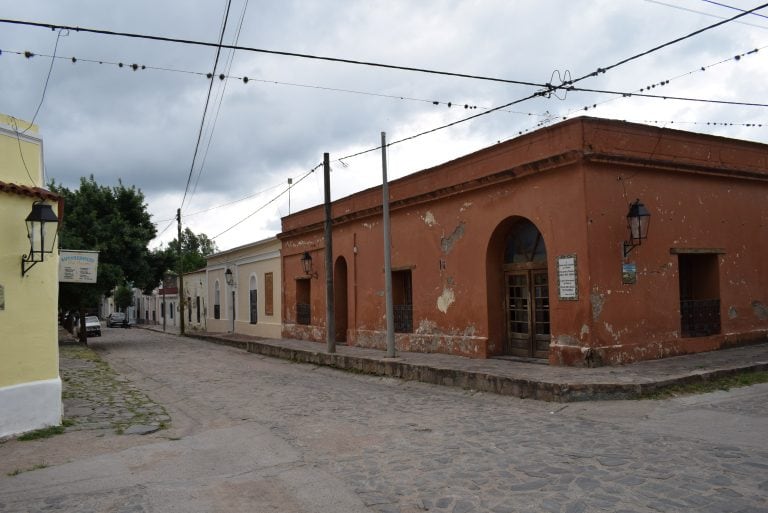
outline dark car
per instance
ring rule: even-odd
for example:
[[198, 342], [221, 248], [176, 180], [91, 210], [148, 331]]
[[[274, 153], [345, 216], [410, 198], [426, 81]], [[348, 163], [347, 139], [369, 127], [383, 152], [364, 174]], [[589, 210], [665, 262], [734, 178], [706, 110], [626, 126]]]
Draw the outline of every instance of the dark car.
[[121, 312], [115, 312], [110, 314], [107, 320], [107, 327], [121, 327], [127, 322], [126, 314]]
[[95, 316], [86, 316], [85, 320], [86, 332], [86, 336], [101, 336], [101, 324], [99, 318]]

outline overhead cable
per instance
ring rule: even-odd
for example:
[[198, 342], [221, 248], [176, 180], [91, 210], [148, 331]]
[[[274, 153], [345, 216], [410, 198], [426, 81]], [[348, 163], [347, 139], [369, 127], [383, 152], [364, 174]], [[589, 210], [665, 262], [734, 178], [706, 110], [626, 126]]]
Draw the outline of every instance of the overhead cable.
[[546, 88], [546, 84], [533, 82], [452, 72], [405, 66], [342, 58], [265, 49], [235, 45], [226, 45], [194, 40], [175, 38], [134, 33], [122, 32], [46, 23], [0, 18], [0, 23], [51, 29], [67, 29], [82, 32], [131, 38], [145, 39], [166, 42], [247, 51], [275, 55], [348, 64], [422, 73], [512, 84]]
[[[200, 145], [212, 89], [214, 80], [211, 80], [209, 86], [196, 143], [183, 197], [180, 208], [183, 208], [186, 199], [194, 169], [195, 164]], [[231, 4], [231, 0], [228, 0], [220, 35], [218, 48], [216, 54], [213, 68], [213, 72], [215, 74], [221, 51], [221, 45], [225, 32], [230, 8]]]

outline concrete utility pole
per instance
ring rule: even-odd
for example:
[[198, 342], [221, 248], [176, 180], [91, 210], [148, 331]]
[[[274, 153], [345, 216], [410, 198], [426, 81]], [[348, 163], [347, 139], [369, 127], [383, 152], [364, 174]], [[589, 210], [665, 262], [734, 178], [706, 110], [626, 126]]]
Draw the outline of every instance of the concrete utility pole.
[[324, 194], [325, 228], [324, 232], [325, 246], [326, 295], [326, 317], [327, 339], [327, 349], [328, 353], [335, 353], [335, 317], [334, 300], [333, 277], [332, 227], [331, 222], [330, 168], [329, 154], [324, 152]]
[[292, 178], [288, 178], [287, 180], [288, 186], [288, 215], [290, 215], [291, 211], [291, 190], [293, 182]]
[[179, 270], [179, 286], [178, 290], [179, 294], [180, 316], [180, 333], [183, 337], [185, 333], [185, 321], [184, 317], [185, 311], [185, 300], [183, 284], [183, 259], [182, 238], [181, 215], [181, 209], [177, 208], [178, 234], [179, 253], [178, 257], [179, 263], [178, 262]]
[[389, 193], [387, 171], [386, 148], [386, 133], [381, 131], [382, 165], [383, 182], [382, 189], [383, 197], [382, 201], [383, 211], [384, 263], [385, 287], [386, 319], [387, 358], [394, 358], [396, 355], [395, 348], [394, 325], [394, 313], [392, 293], [391, 258], [391, 243], [390, 222], [389, 199]]

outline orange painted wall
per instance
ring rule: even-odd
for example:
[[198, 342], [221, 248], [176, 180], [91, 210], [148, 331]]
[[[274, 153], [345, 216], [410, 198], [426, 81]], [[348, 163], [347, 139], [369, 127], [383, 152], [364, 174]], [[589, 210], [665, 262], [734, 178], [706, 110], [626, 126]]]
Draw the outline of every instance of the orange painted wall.
[[[503, 273], [501, 269], [504, 239], [510, 219], [528, 218], [541, 232], [547, 247], [552, 339], [549, 360], [552, 364], [581, 365], [613, 364], [711, 349], [762, 337], [768, 329], [768, 272], [764, 257], [768, 246], [768, 152], [765, 145], [611, 121], [579, 117], [390, 183], [393, 269], [412, 270], [414, 334], [397, 334], [398, 349], [457, 354], [482, 358], [499, 354], [505, 335]], [[354, 345], [385, 348], [383, 256], [380, 189], [374, 188], [337, 201], [332, 205], [334, 261], [342, 257], [346, 264], [347, 342]], [[325, 275], [323, 241], [323, 213], [321, 205], [283, 218], [284, 336], [325, 341]], [[680, 332], [678, 257], [674, 250], [718, 248], [722, 332], [708, 337], [682, 338]], [[652, 213], [649, 239], [622, 259], [622, 242], [627, 239], [626, 216], [629, 202], [639, 197]], [[316, 277], [310, 277], [312, 318], [309, 326], [296, 325], [296, 279], [306, 279], [299, 259], [305, 250], [311, 253]], [[578, 301], [558, 300], [556, 256], [577, 255]], [[637, 264], [637, 283], [622, 284], [622, 262]]]

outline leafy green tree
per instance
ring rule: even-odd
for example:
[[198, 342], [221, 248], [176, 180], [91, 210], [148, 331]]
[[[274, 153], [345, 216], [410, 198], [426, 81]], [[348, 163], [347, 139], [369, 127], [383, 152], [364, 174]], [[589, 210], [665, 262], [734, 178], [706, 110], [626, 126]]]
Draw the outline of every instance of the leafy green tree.
[[[186, 227], [182, 232], [181, 236], [182, 244], [182, 272], [187, 273], [201, 269], [205, 267], [207, 263], [206, 258], [217, 251], [216, 243], [203, 234], [196, 234]], [[163, 254], [157, 258], [165, 265], [161, 272], [167, 268], [178, 272], [179, 250], [179, 243], [177, 238], [168, 243], [167, 247], [158, 250], [158, 252]]]
[[102, 295], [108, 296], [117, 285], [122, 285], [128, 280], [143, 288], [148, 287], [153, 279], [153, 270], [148, 243], [157, 235], [145, 202], [143, 193], [133, 186], [127, 187], [120, 182], [117, 187], [99, 186], [92, 175], [88, 178], [81, 178], [79, 190], [71, 190], [52, 181], [48, 188], [64, 198], [64, 217], [59, 233], [61, 249], [100, 251], [97, 284], [62, 283], [60, 287], [59, 304], [61, 308], [70, 310], [94, 309]]
[[123, 311], [133, 303], [133, 295], [132, 288], [126, 285], [119, 285], [115, 291], [115, 295], [114, 300], [116, 306], [118, 310]]

